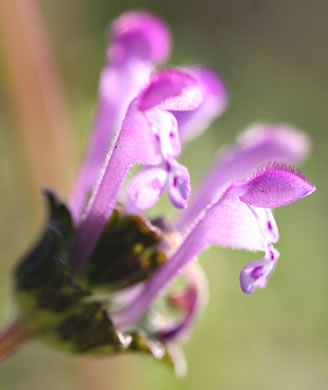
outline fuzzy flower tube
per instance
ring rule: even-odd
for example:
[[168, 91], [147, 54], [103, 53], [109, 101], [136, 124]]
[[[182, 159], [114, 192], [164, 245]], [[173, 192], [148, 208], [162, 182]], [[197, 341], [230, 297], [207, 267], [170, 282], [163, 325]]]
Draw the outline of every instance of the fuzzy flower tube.
[[[61, 201], [51, 189], [45, 191], [48, 209], [48, 220], [39, 240], [31, 250], [23, 256], [15, 271], [17, 318], [0, 336], [0, 362], [4, 361], [24, 343], [37, 338], [55, 349], [81, 355], [109, 355], [133, 352], [147, 354], [170, 365], [178, 375], [183, 374], [186, 367], [180, 347], [189, 337], [208, 300], [207, 279], [196, 258], [211, 244], [262, 252], [262, 256], [246, 265], [240, 273], [241, 289], [246, 295], [266, 286], [277, 264], [279, 253], [275, 246], [280, 238], [272, 210], [292, 203], [312, 193], [316, 189], [306, 178], [290, 166], [299, 163], [307, 156], [310, 146], [308, 138], [298, 130], [280, 123], [258, 123], [246, 129], [235, 144], [220, 151], [214, 164], [197, 190], [191, 191], [189, 169], [179, 162], [179, 156], [185, 143], [201, 134], [224, 110], [227, 104], [227, 92], [221, 80], [214, 71], [201, 66], [155, 70], [155, 66], [166, 60], [170, 50], [170, 31], [163, 22], [149, 13], [136, 11], [124, 14], [112, 23], [106, 63], [100, 77], [99, 98], [87, 151], [67, 202]], [[162, 216], [154, 216], [151, 209], [166, 192], [173, 207], [180, 210], [173, 222]], [[137, 164], [141, 169], [130, 178], [129, 171]], [[180, 284], [171, 283], [180, 278]]]

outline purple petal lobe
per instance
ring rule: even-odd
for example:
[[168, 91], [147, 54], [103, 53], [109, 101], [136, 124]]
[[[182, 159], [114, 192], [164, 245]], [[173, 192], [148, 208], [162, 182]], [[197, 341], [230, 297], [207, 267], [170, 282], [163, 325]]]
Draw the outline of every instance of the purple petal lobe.
[[156, 204], [160, 197], [165, 187], [167, 181], [168, 175], [166, 171], [162, 168], [158, 167], [151, 167], [141, 171], [134, 176], [129, 183], [127, 191], [128, 201], [128, 208], [132, 213], [134, 209], [135, 210], [145, 210], [151, 207]]
[[121, 62], [127, 56], [136, 56], [155, 63], [162, 63], [167, 60], [171, 49], [171, 39], [168, 26], [159, 18], [147, 12], [141, 11], [131, 11], [123, 14], [112, 24], [110, 32], [112, 37], [112, 45], [109, 53], [113, 60]]
[[287, 163], [297, 163], [305, 157], [309, 150], [309, 142], [306, 136], [302, 132], [282, 124], [266, 123], [253, 126], [245, 131], [237, 144], [223, 150], [219, 155], [215, 163], [184, 214], [178, 224], [181, 230], [185, 230], [201, 211], [221, 193], [227, 183], [242, 180], [246, 178], [261, 166], [271, 161], [275, 161]]
[[243, 202], [257, 207], [270, 208], [274, 208], [284, 206], [312, 193], [316, 188], [306, 179], [303, 176], [296, 172], [283, 166], [273, 165], [265, 168], [261, 171], [252, 179], [247, 184], [246, 191], [240, 198]]
[[257, 123], [248, 128], [239, 136], [238, 141], [243, 148], [251, 149], [261, 144], [264, 146], [267, 145], [267, 153], [269, 153], [268, 161], [274, 160], [280, 162], [285, 162], [291, 164], [298, 164], [308, 157], [311, 147], [311, 143], [309, 137], [303, 132], [288, 125], [281, 123]]
[[156, 106], [158, 108], [162, 110], [175, 110], [179, 111], [192, 110], [198, 107], [201, 103], [203, 98], [201, 90], [196, 80], [189, 75], [180, 71], [174, 70], [166, 70], [154, 74], [148, 87], [144, 90], [140, 100], [139, 108], [143, 111], [146, 111]]
[[270, 247], [263, 258], [254, 261], [245, 266], [241, 272], [240, 277], [240, 282], [242, 291], [246, 294], [252, 293], [257, 287], [264, 288], [277, 263], [279, 256], [279, 252], [272, 247]]
[[189, 173], [187, 168], [181, 165], [176, 162], [175, 161], [169, 176], [168, 195], [171, 202], [176, 208], [186, 208], [187, 204], [190, 194], [191, 189], [190, 186], [190, 178]]
[[227, 93], [222, 81], [216, 74], [216, 73], [209, 69], [204, 67], [191, 67], [189, 68], [183, 68], [183, 70], [195, 78], [199, 83], [204, 96], [203, 101], [197, 109], [186, 112], [173, 112], [177, 119], [181, 136], [184, 142], [185, 142], [199, 135], [208, 128], [212, 121], [223, 112], [227, 104]]

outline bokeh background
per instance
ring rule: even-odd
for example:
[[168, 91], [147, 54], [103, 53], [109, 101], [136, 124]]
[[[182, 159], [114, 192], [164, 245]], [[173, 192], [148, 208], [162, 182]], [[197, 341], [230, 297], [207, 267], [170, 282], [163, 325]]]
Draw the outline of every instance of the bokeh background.
[[[253, 254], [214, 247], [200, 257], [210, 282], [210, 303], [185, 348], [189, 371], [185, 379], [176, 379], [166, 367], [139, 356], [98, 359], [74, 359], [35, 344], [27, 345], [0, 369], [0, 390], [79, 389], [84, 390], [135, 389], [235, 389], [327, 389], [328, 377], [327, 236], [327, 168], [328, 26], [327, 22], [328, 4], [325, 0], [201, 0], [177, 1], [57, 0], [0, 0], [0, 253], [0, 325], [4, 325], [13, 312], [12, 271], [17, 259], [36, 236], [42, 223], [42, 200], [39, 194], [40, 185], [56, 186], [63, 196], [69, 187], [68, 183], [76, 167], [86, 140], [96, 100], [98, 76], [104, 59], [107, 23], [122, 12], [132, 8], [142, 8], [155, 12], [170, 24], [174, 39], [174, 50], [169, 65], [197, 63], [209, 65], [220, 73], [229, 90], [230, 104], [224, 115], [215, 122], [205, 135], [186, 146], [181, 159], [190, 169], [194, 187], [221, 146], [233, 142], [238, 132], [257, 119], [287, 122], [306, 131], [312, 137], [313, 153], [301, 169], [317, 187], [316, 193], [276, 213], [281, 238], [277, 247], [281, 253], [279, 264], [267, 288], [246, 297], [239, 288], [239, 271], [249, 261], [256, 258]], [[31, 24], [23, 25], [25, 15]], [[42, 67], [36, 67], [39, 58]]]

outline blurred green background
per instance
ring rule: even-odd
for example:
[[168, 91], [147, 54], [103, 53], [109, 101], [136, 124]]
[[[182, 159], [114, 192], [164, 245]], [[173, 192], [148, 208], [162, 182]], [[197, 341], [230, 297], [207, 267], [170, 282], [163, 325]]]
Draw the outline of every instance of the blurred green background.
[[[220, 73], [229, 91], [230, 103], [227, 110], [202, 137], [186, 146], [181, 159], [190, 169], [193, 187], [199, 180], [221, 145], [233, 142], [237, 134], [250, 123], [257, 120], [267, 120], [287, 122], [306, 131], [313, 140], [313, 153], [301, 169], [317, 187], [317, 193], [288, 207], [278, 210], [276, 215], [281, 237], [277, 247], [281, 254], [279, 264], [267, 288], [246, 297], [239, 288], [239, 273], [242, 267], [259, 255], [214, 247], [201, 256], [210, 283], [210, 303], [185, 349], [189, 370], [185, 379], [176, 379], [166, 367], [139, 356], [98, 359], [74, 359], [35, 344], [27, 345], [0, 369], [0, 390], [111, 389], [226, 389], [327, 389], [328, 375], [327, 298], [328, 294], [326, 250], [327, 218], [327, 145], [328, 45], [327, 2], [323, 0], [237, 0], [167, 1], [151, 0], [136, 1], [41, 0], [39, 4], [52, 48], [58, 73], [63, 86], [68, 112], [75, 131], [72, 135], [78, 156], [82, 153], [96, 100], [98, 76], [103, 63], [108, 22], [130, 8], [142, 8], [155, 12], [170, 24], [175, 45], [169, 65], [197, 63], [209, 65]], [[39, 211], [43, 203], [31, 182], [33, 174], [27, 161], [26, 145], [18, 118], [7, 59], [8, 52], [3, 43], [0, 50], [1, 89], [0, 94], [0, 220], [0, 324], [4, 324], [13, 311], [12, 270], [19, 256], [35, 237], [42, 221]], [[35, 154], [42, 145], [39, 137], [30, 132], [29, 139], [35, 138]], [[72, 153], [71, 165], [67, 170], [76, 168], [78, 158]], [[2, 32], [2, 43], [12, 38]], [[54, 163], [46, 160], [39, 165]]]

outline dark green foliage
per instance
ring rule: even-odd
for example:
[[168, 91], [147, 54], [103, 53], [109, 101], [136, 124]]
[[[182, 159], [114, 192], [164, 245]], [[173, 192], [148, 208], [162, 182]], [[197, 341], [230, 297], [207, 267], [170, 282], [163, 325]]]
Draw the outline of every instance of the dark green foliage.
[[82, 305], [78, 305], [73, 313], [69, 314], [60, 324], [57, 328], [57, 334], [63, 345], [65, 344], [72, 352], [79, 353], [88, 353], [95, 354], [113, 352], [117, 352], [124, 347], [118, 333], [114, 331], [112, 323], [104, 306], [101, 302], [94, 302], [86, 303], [86, 302]]
[[59, 201], [53, 193], [48, 190], [45, 194], [47, 198], [49, 210], [49, 219], [44, 232], [41, 238], [34, 248], [26, 255], [16, 269], [16, 289], [18, 293], [19, 302], [23, 313], [39, 309], [51, 312], [61, 312], [70, 308], [77, 301], [91, 294], [87, 291], [84, 291], [72, 281], [68, 267], [68, 257], [74, 235], [74, 229], [69, 211], [64, 204]]
[[[156, 248], [162, 239], [160, 231], [149, 226], [138, 216], [125, 216], [116, 210], [111, 217], [96, 249], [92, 255], [86, 268], [78, 281], [73, 277], [70, 256], [75, 230], [69, 210], [51, 191], [45, 191], [49, 212], [49, 218], [41, 238], [35, 246], [22, 260], [16, 269], [16, 290], [20, 315], [31, 331], [47, 344], [58, 349], [77, 354], [106, 355], [120, 352], [140, 352], [149, 354], [172, 365], [172, 361], [160, 342], [149, 341], [143, 332], [135, 331], [130, 335], [124, 336], [114, 327], [107, 310], [110, 297], [105, 301], [96, 295], [95, 288], [102, 287], [108, 290], [116, 290], [146, 280], [165, 259], [165, 255]], [[131, 342], [126, 344], [126, 336]], [[158, 354], [158, 349], [162, 349], [162, 353]]]
[[145, 280], [164, 262], [166, 258], [165, 254], [157, 249], [158, 245], [161, 241], [161, 232], [157, 229], [150, 227], [141, 217], [134, 215], [122, 215], [119, 211], [115, 210], [96, 248], [89, 261], [83, 276], [83, 283], [88, 287], [99, 287], [115, 291], [132, 285]]

